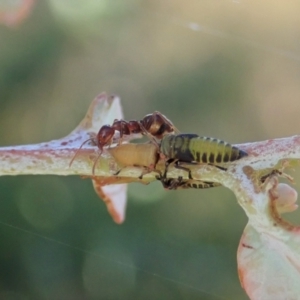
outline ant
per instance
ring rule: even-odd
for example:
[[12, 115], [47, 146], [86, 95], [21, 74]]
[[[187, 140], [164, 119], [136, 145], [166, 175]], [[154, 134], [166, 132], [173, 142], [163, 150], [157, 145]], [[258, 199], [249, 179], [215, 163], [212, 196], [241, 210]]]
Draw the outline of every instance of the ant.
[[118, 144], [120, 145], [122, 141], [124, 135], [136, 134], [140, 133], [140, 134], [149, 136], [149, 134], [153, 138], [161, 140], [166, 134], [174, 133], [175, 132], [179, 133], [178, 129], [174, 126], [172, 122], [159, 112], [155, 111], [154, 113], [146, 115], [143, 119], [139, 121], [135, 120], [126, 121], [122, 119], [121, 120], [115, 119], [112, 125], [103, 125], [100, 129], [96, 136], [94, 136], [87, 140], [83, 142], [76, 152], [74, 156], [70, 162], [69, 167], [71, 166], [74, 160], [82, 146], [89, 141], [90, 141], [99, 148], [100, 152], [94, 163], [92, 170], [92, 173], [95, 174], [95, 168], [98, 161], [103, 151], [103, 146], [109, 146], [112, 144], [114, 135], [116, 131], [119, 131], [119, 140]]
[[154, 113], [146, 115], [143, 119], [139, 121], [135, 120], [128, 121], [115, 119], [112, 125], [113, 126], [105, 125], [109, 127], [104, 129], [107, 132], [101, 131], [101, 129], [106, 126], [103, 126], [100, 130], [97, 137], [102, 146], [108, 144], [113, 137], [116, 130], [120, 132], [120, 136], [119, 145], [122, 141], [123, 135], [137, 134], [139, 133], [144, 135], [149, 134], [159, 140], [163, 138], [163, 136], [170, 133], [179, 132], [172, 122], [159, 112], [155, 111]]

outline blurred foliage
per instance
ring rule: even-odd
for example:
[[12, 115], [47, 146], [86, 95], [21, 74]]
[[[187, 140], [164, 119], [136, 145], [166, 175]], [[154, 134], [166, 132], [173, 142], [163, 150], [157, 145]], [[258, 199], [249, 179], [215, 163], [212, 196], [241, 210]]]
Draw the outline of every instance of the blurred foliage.
[[[134, 0], [112, 1], [65, 1], [50, 0], [37, 2], [29, 18], [17, 28], [0, 27], [0, 146], [45, 141], [61, 137], [69, 133], [83, 117], [91, 100], [100, 92], [116, 93], [121, 96], [126, 119], [140, 119], [146, 114], [158, 110], [167, 115], [181, 131], [216, 137], [234, 143], [238, 143], [298, 134], [298, 112], [300, 61], [299, 42], [299, 4], [295, 1], [274, 5], [269, 1], [201, 1], [144, 1]], [[0, 232], [2, 239], [0, 250], [0, 299], [8, 299], [187, 299], [247, 299], [239, 283], [236, 264], [237, 246], [247, 220], [231, 192], [222, 187], [208, 190], [166, 191], [157, 183], [146, 186], [134, 184], [130, 186], [127, 219], [122, 226], [115, 225], [94, 192], [90, 181], [74, 177], [64, 178], [27, 176], [23, 177], [3, 177], [0, 181]], [[297, 211], [290, 219], [296, 222], [300, 215]], [[191, 23], [200, 25], [192, 28]]]

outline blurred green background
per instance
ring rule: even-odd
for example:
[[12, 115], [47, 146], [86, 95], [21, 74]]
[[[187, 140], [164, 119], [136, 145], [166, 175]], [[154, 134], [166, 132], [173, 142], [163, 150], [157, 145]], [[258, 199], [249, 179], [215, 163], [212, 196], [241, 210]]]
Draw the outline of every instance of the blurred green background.
[[[37, 2], [28, 19], [16, 28], [0, 27], [0, 146], [36, 143], [62, 137], [68, 134], [82, 119], [92, 99], [102, 91], [121, 95], [125, 119], [140, 119], [146, 114], [158, 110], [168, 116], [181, 131], [220, 138], [233, 143], [241, 143], [299, 134], [300, 90], [300, 36], [299, 1], [241, 1], [191, 0], [186, 1], [130, 0], [106, 0], [70, 1], [49, 0]], [[240, 285], [237, 272], [236, 257], [237, 247], [247, 219], [232, 193], [224, 188], [206, 190], [164, 191], [159, 183], [146, 186], [132, 184], [129, 188], [126, 222], [120, 226], [113, 223], [104, 204], [95, 194], [90, 181], [75, 177], [36, 176], [0, 177], [0, 299], [10, 300], [15, 299], [93, 299], [163, 299], [248, 299]], [[299, 211], [287, 216], [293, 222], [299, 221]], [[299, 177], [298, 172], [292, 172], [291, 176]]]

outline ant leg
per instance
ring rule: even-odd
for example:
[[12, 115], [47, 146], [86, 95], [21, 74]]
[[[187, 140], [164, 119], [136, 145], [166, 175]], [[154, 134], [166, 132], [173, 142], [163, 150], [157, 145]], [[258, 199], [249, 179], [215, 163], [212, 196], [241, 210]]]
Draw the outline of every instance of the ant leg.
[[209, 163], [208, 165], [213, 166], [221, 170], [226, 171], [227, 171], [227, 168], [222, 167], [214, 164]]
[[168, 179], [167, 176], [168, 168], [170, 165], [170, 164], [174, 163], [175, 160], [174, 159], [170, 159], [165, 162], [165, 169], [163, 174], [161, 174], [161, 172], [157, 170], [155, 171], [159, 172], [159, 176], [156, 176], [156, 179], [160, 181], [161, 181], [162, 184], [164, 188], [171, 190], [173, 189], [177, 189], [177, 187], [181, 185], [182, 179], [182, 178], [180, 175], [177, 180], [172, 178]]
[[[182, 163], [181, 161], [176, 161], [174, 167], [175, 165], [175, 168], [183, 170], [187, 172], [188, 172], [188, 176], [191, 181], [193, 178], [191, 174], [191, 170], [189, 168], [181, 166], [180, 163]], [[217, 165], [211, 164], [207, 164], [213, 166], [221, 170], [226, 171], [227, 171], [227, 169]], [[185, 164], [189, 164], [194, 165], [196, 164], [192, 162], [190, 163], [186, 162], [182, 162]]]
[[165, 163], [165, 168], [162, 178], [165, 179], [167, 178], [167, 175], [168, 169], [170, 165], [171, 164], [175, 162], [176, 165], [176, 163], [174, 159], [168, 159]]
[[125, 168], [122, 168], [120, 169], [115, 173], [112, 175], [116, 176]]
[[[178, 169], [183, 170], [189, 173], [188, 174], [189, 179], [193, 179], [191, 174], [191, 170], [189, 168], [181, 166], [180, 163], [180, 161], [176, 161], [174, 167]], [[192, 162], [191, 164], [193, 164]]]

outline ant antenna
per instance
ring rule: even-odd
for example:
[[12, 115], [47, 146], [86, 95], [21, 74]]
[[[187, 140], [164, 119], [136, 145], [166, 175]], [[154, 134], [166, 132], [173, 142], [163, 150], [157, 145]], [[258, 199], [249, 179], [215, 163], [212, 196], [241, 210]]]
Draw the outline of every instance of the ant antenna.
[[80, 149], [81, 149], [83, 145], [87, 143], [89, 141], [93, 141], [93, 138], [90, 138], [88, 139], [81, 144], [81, 145], [77, 150], [75, 154], [71, 160], [69, 164], [69, 168], [70, 168], [74, 160], [78, 154]]

